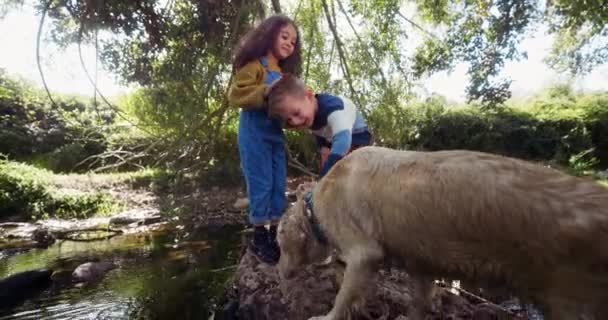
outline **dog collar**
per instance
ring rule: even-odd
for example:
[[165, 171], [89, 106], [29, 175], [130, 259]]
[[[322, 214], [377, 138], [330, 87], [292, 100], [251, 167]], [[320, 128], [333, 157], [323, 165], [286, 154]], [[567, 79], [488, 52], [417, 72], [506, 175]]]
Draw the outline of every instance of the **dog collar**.
[[312, 192], [310, 191], [305, 194], [304, 198], [306, 215], [312, 230], [313, 234], [317, 241], [324, 245], [328, 245], [328, 240], [327, 238], [321, 229], [321, 227], [318, 222], [315, 215], [314, 216], [312, 197]]

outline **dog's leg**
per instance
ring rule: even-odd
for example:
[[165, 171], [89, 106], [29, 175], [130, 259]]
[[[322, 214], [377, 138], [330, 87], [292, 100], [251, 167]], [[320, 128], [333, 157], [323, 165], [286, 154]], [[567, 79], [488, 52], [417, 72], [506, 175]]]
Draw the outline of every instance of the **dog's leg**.
[[410, 319], [415, 320], [423, 320], [426, 314], [430, 309], [432, 304], [433, 286], [432, 278], [427, 276], [421, 275], [417, 275], [411, 274], [412, 284], [411, 283], [412, 290], [412, 308], [410, 314]]
[[[547, 304], [543, 311], [544, 319], [551, 320], [596, 320], [598, 320], [594, 318], [584, 317], [581, 314], [582, 309], [578, 306], [563, 299], [555, 298], [545, 298], [545, 303]], [[605, 318], [604, 314], [601, 318]]]
[[336, 297], [334, 305], [331, 311], [326, 316], [309, 318], [309, 320], [341, 320], [346, 318], [353, 303], [362, 297], [361, 294], [369, 291], [370, 280], [374, 275], [384, 255], [381, 247], [374, 242], [352, 248], [345, 257], [346, 267], [341, 287]]

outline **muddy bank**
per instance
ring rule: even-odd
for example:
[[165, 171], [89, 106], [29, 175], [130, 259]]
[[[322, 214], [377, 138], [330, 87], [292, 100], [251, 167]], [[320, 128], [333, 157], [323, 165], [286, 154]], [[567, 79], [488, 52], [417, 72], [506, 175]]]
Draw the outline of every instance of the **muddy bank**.
[[[324, 264], [306, 267], [294, 278], [287, 281], [280, 279], [276, 267], [261, 263], [249, 252], [245, 251], [236, 270], [234, 287], [223, 302], [222, 311], [218, 312], [216, 319], [253, 319], [257, 320], [268, 319], [290, 319], [299, 320], [326, 314], [331, 308], [343, 275], [343, 267], [339, 262], [329, 261]], [[481, 320], [504, 319], [542, 319], [532, 313], [528, 314], [517, 303], [506, 301], [500, 306], [485, 302], [480, 299], [469, 297], [453, 289], [438, 286], [434, 296], [432, 313], [427, 314], [427, 319], [470, 319]], [[363, 319], [406, 320], [412, 301], [410, 290], [410, 279], [405, 272], [395, 269], [379, 271], [374, 287], [368, 291], [367, 304], [351, 319]]]
[[[233, 286], [229, 290], [215, 319], [253, 319], [257, 320], [274, 319], [290, 319], [298, 320], [326, 314], [332, 307], [343, 276], [344, 266], [334, 257], [323, 264], [307, 266], [292, 279], [286, 280], [280, 278], [276, 267], [261, 262], [242, 245], [241, 257], [234, 278]], [[542, 320], [542, 316], [532, 307], [526, 309], [518, 303], [517, 299], [509, 296], [495, 297], [485, 296], [479, 288], [455, 288], [445, 283], [438, 283], [434, 294], [432, 310], [425, 319], [469, 319], [480, 320], [507, 319]], [[411, 282], [406, 272], [392, 267], [380, 271], [377, 276], [374, 287], [369, 289], [366, 305], [353, 314], [352, 319], [362, 319], [405, 320], [413, 302], [410, 289]], [[290, 193], [305, 179], [291, 180]], [[243, 242], [248, 241], [244, 235]]]

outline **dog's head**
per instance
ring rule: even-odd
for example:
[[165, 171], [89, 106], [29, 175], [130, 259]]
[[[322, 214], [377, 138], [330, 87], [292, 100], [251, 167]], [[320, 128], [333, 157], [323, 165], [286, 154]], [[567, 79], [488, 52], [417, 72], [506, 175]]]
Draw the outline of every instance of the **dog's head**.
[[311, 263], [321, 261], [328, 256], [328, 250], [314, 237], [312, 229], [306, 213], [306, 205], [304, 199], [304, 194], [313, 187], [311, 184], [297, 186], [297, 201], [285, 214], [282, 218], [279, 225], [277, 238], [281, 251], [281, 257], [277, 267], [282, 277], [287, 279], [292, 277], [299, 268]]

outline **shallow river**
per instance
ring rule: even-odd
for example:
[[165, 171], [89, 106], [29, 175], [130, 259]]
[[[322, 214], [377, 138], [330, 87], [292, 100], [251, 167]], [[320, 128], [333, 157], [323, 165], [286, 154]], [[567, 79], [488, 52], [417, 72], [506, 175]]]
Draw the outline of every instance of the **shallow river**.
[[[189, 232], [182, 231], [141, 235], [129, 235], [93, 242], [77, 242], [65, 241], [57, 243], [46, 249], [37, 249], [18, 254], [0, 252], [0, 279], [18, 272], [42, 268], [48, 268], [58, 272], [49, 286], [36, 291], [27, 301], [0, 310], [0, 320], [9, 319], [209, 319], [213, 307], [221, 296], [234, 271], [239, 256], [242, 227], [234, 226], [221, 227], [200, 229]], [[119, 266], [110, 271], [99, 281], [82, 286], [76, 285], [70, 281], [69, 274], [80, 262], [95, 261], [112, 261]]]

